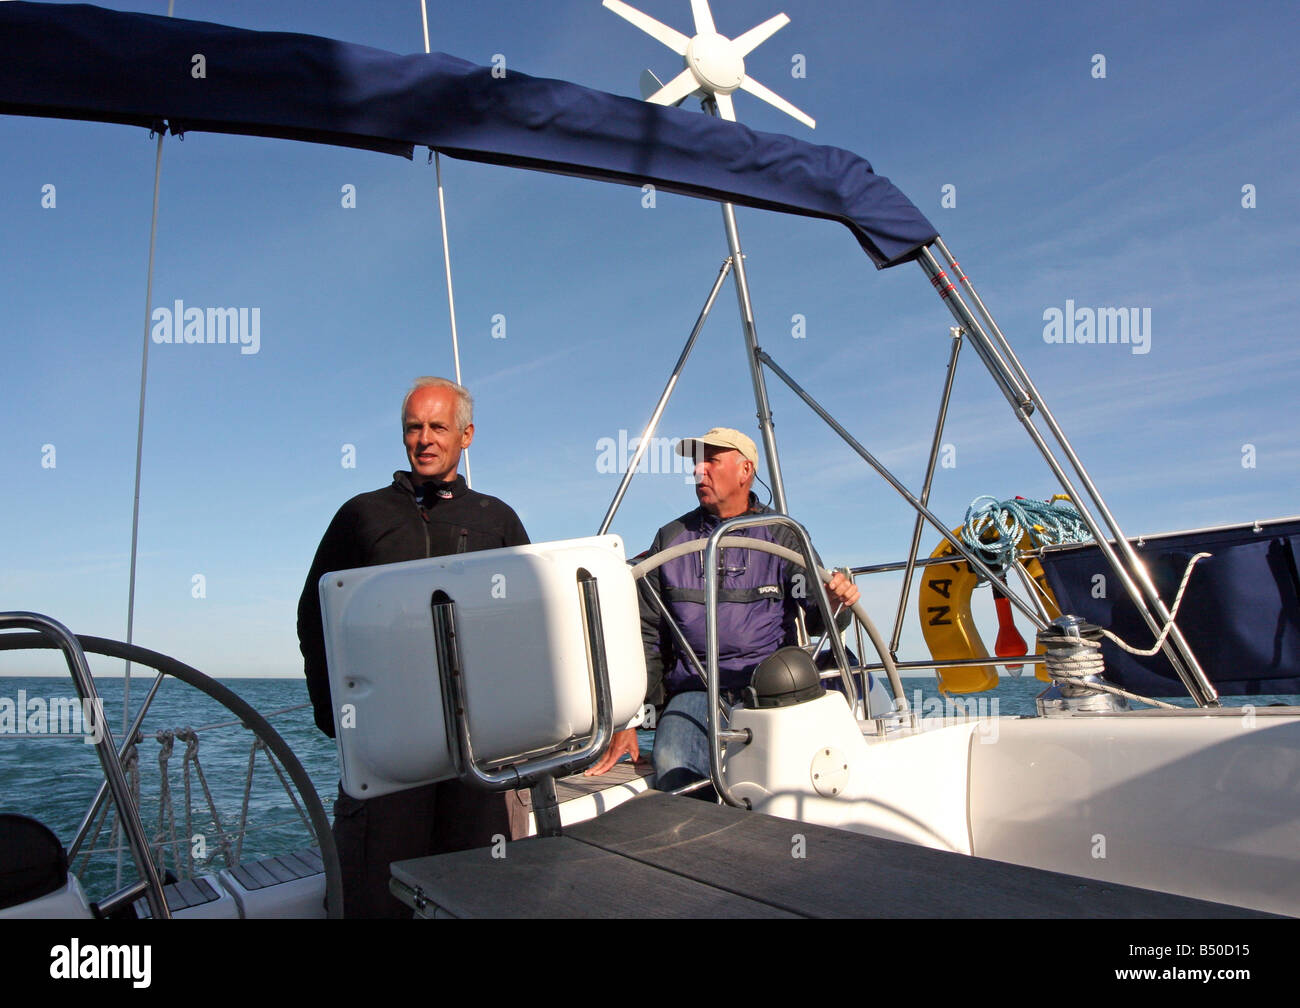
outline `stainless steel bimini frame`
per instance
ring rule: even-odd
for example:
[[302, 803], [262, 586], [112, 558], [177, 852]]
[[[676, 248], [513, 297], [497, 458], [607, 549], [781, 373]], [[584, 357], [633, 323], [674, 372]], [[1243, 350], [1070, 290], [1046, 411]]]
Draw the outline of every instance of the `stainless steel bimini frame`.
[[649, 445], [650, 440], [689, 357], [699, 334], [711, 310], [723, 283], [732, 268], [733, 258], [729, 257], [723, 261], [711, 290], [653, 411], [642, 436], [598, 531], [597, 536], [606, 534], [628, 487]]
[[[935, 247], [978, 309], [978, 320], [929, 248], [921, 248], [918, 261], [948, 309], [969, 336], [996, 383], [1002, 388], [1016, 415], [1089, 528], [1104, 556], [1119, 576], [1126, 592], [1156, 638], [1172, 617], [1140, 559], [1136, 555], [1064, 433], [973, 286], [941, 238], [935, 238]], [[1180, 629], [1174, 625], [1162, 649], [1198, 706], [1218, 706], [1218, 694], [1200, 666]], [[1031, 419], [1036, 409], [1095, 507], [1123, 557], [1122, 563], [1101, 525], [1065, 469]]]
[[[918, 513], [907, 558], [890, 651], [896, 653], [913, 570], [917, 567], [922, 523], [927, 521], [982, 576], [993, 581], [997, 575], [928, 509], [927, 504], [962, 339], [967, 338], [1043, 458], [1077, 509], [1154, 638], [1172, 621], [1168, 608], [1049, 408], [971, 283], [940, 237], [932, 243], [944, 260], [942, 265], [929, 246], [918, 250], [917, 261], [958, 325], [951, 330], [953, 342], [922, 494], [916, 497], [759, 346], [733, 211], [724, 205], [724, 218], [731, 255], [722, 267], [686, 345], [642, 435], [637, 454], [625, 475], [600, 528], [606, 532], [643, 453], [650, 440], [729, 267], [733, 267], [760, 428], [777, 511], [788, 511], [762, 366], [769, 368], [902, 497]], [[1162, 647], [1197, 706], [1218, 706], [1218, 695], [1176, 624]], [[1042, 628], [1046, 620], [1040, 606], [1028, 604], [1014, 592], [1006, 596], [1035, 627]], [[1038, 412], [1064, 458], [1059, 458], [1032, 418]], [[991, 655], [968, 664], [1003, 664], [1007, 662]], [[907, 663], [904, 667], [936, 667], [925, 663]], [[963, 290], [976, 307], [973, 312], [963, 296]]]

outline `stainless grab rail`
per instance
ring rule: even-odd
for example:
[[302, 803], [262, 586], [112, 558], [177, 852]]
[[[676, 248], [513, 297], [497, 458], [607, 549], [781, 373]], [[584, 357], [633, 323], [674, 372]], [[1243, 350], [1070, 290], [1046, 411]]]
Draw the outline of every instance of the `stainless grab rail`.
[[[818, 566], [808, 533], [801, 524], [784, 514], [769, 512], [761, 514], [739, 516], [722, 521], [709, 537], [704, 552], [706, 625], [706, 678], [709, 695], [709, 737], [711, 776], [718, 795], [726, 804], [736, 807], [747, 807], [746, 803], [734, 798], [722, 778], [721, 767], [723, 733], [718, 723], [719, 689], [719, 645], [717, 627], [718, 583], [717, 576], [717, 555], [721, 539], [733, 531], [759, 525], [780, 525], [794, 532], [807, 563], [808, 578], [814, 587], [816, 597], [842, 676], [851, 710], [856, 710], [859, 699], [856, 684], [847, 670], [850, 666], [840, 634], [832, 632], [835, 624], [834, 612], [817, 571]], [[726, 733], [728, 741], [744, 741], [746, 733]]]
[[154, 919], [170, 919], [171, 915], [164, 896], [162, 881], [149, 853], [147, 837], [129, 788], [107, 720], [102, 713], [102, 704], [95, 688], [84, 652], [76, 638], [62, 623], [37, 613], [17, 611], [0, 613], [0, 631], [11, 629], [33, 630], [55, 641], [63, 653], [83, 705], [83, 710], [96, 710], [100, 722], [97, 726], [100, 736], [95, 748], [142, 880], [147, 884], [146, 897]]
[[456, 742], [451, 754], [459, 777], [487, 790], [532, 789], [538, 835], [558, 836], [560, 825], [553, 778], [576, 773], [595, 762], [608, 746], [613, 734], [613, 707], [609, 672], [596, 577], [585, 573], [577, 580], [588, 654], [590, 683], [592, 688], [592, 734], [576, 753], [567, 739], [542, 752], [495, 770], [488, 770], [475, 755], [470, 733], [468, 704], [463, 669], [457, 645], [457, 624], [454, 600], [439, 588], [431, 597], [435, 651], [449, 741], [454, 737]]

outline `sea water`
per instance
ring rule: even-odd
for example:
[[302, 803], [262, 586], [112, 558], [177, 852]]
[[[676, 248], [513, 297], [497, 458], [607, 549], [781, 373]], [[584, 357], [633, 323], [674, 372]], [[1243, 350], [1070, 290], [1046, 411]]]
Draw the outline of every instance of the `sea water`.
[[[144, 722], [138, 750], [141, 817], [149, 839], [164, 849], [164, 868], [180, 874], [215, 872], [226, 866], [227, 855], [245, 861], [310, 846], [315, 843], [262, 750], [252, 755], [252, 787], [248, 790], [252, 736], [224, 706], [170, 676], [164, 680]], [[70, 678], [0, 676], [0, 812], [18, 812], [41, 820], [69, 847], [103, 777], [95, 748], [66, 716], [58, 725], [49, 713], [77, 697]], [[328, 815], [337, 792], [338, 767], [335, 743], [316, 730], [303, 679], [224, 679], [222, 683], [269, 720], [295, 754], [315, 786]], [[997, 691], [950, 699], [939, 694], [933, 675], [902, 678], [909, 703], [923, 717], [1034, 715], [1034, 699], [1046, 686], [1029, 674], [1021, 678], [1004, 677]], [[109, 828], [98, 831], [89, 869], [81, 875], [91, 898], [101, 898], [135, 878], [129, 851], [117, 852]], [[96, 677], [108, 725], [119, 748], [123, 735], [123, 678]], [[153, 679], [133, 675], [129, 699], [135, 715]], [[169, 796], [160, 790], [160, 757], [168, 731], [174, 744], [167, 762]], [[1233, 705], [1298, 702], [1296, 697], [1259, 696], [1224, 699]], [[198, 736], [197, 750], [174, 738], [176, 731], [189, 728]], [[641, 732], [641, 755], [647, 756], [653, 743], [653, 733]], [[37, 730], [47, 734], [66, 729], [56, 737], [35, 737]], [[187, 820], [186, 779], [191, 813]], [[208, 793], [217, 814], [209, 813]]]
[[[227, 856], [245, 861], [314, 845], [314, 840], [263, 750], [252, 753], [252, 787], [248, 788], [253, 736], [226, 707], [182, 682], [166, 676], [148, 712], [137, 749], [141, 819], [149, 840], [164, 847], [163, 868], [178, 875], [214, 873], [227, 865]], [[24, 707], [25, 718], [0, 723], [0, 812], [16, 812], [40, 819], [69, 848], [103, 778], [96, 748], [78, 725], [57, 724], [47, 714], [76, 693], [71, 680], [46, 677], [0, 677], [0, 709]], [[223, 684], [270, 721], [309, 774], [329, 814], [338, 780], [336, 748], [314, 725], [303, 679], [226, 679]], [[135, 877], [129, 850], [117, 855], [110, 827], [97, 831], [89, 872], [82, 874], [80, 855], [73, 864], [92, 898], [101, 898]], [[96, 677], [108, 727], [119, 750], [124, 736], [122, 709], [123, 677]], [[133, 718], [152, 685], [152, 677], [132, 676], [130, 696]], [[160, 762], [167, 733], [172, 734], [172, 750], [167, 760], [169, 796], [160, 789]], [[188, 728], [198, 737], [197, 747], [175, 736]], [[33, 737], [37, 729], [60, 730], [56, 737]]]

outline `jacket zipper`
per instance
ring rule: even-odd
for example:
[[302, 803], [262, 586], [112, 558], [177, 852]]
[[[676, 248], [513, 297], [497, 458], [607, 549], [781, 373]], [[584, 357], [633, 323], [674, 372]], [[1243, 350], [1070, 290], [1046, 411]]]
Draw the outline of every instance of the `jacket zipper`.
[[412, 502], [421, 518], [424, 535], [426, 551], [425, 552], [425, 558], [431, 558], [431, 539], [429, 527], [429, 519], [427, 513], [413, 497]]

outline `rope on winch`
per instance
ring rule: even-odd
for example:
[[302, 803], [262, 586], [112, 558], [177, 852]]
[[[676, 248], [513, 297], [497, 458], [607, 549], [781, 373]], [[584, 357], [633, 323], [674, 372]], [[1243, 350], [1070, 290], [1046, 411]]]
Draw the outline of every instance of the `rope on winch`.
[[[1054, 674], [1058, 672], [1071, 678], [1081, 678], [1087, 675], [1100, 675], [1104, 670], [1100, 653], [1101, 642], [1082, 639], [1071, 641], [1071, 648], [1049, 648], [1046, 658], [1047, 669]], [[1188, 563], [1170, 611], [1170, 618], [1151, 647], [1144, 650], [1132, 647], [1115, 634], [1103, 627], [1098, 628], [1101, 634], [1125, 651], [1138, 657], [1151, 657], [1159, 651], [1173, 626], [1194, 567], [1201, 560], [1213, 556], [1207, 552], [1201, 552], [1194, 555]], [[1061, 655], [1053, 658], [1053, 651], [1062, 651]]]
[[[1134, 693], [1100, 680], [1105, 671], [1100, 642], [1081, 638], [1070, 639], [1068, 644], [1060, 643], [1059, 639], [1048, 646], [1044, 654], [1046, 668], [1054, 681], [1088, 689], [1094, 692], [1103, 692], [1158, 707], [1169, 709], [1178, 709], [1176, 705]], [[1114, 637], [1102, 628], [1098, 628], [1109, 637]], [[1127, 645], [1117, 640], [1118, 645], [1127, 649]]]

